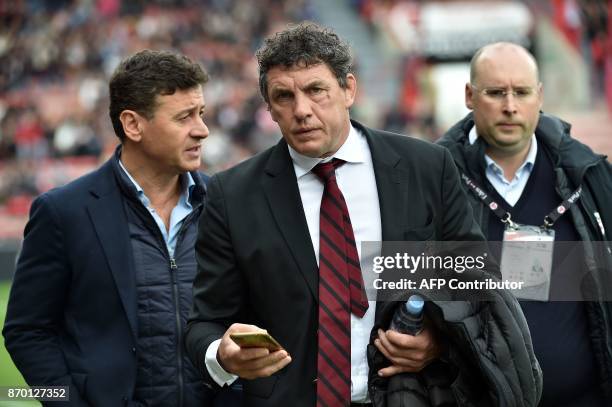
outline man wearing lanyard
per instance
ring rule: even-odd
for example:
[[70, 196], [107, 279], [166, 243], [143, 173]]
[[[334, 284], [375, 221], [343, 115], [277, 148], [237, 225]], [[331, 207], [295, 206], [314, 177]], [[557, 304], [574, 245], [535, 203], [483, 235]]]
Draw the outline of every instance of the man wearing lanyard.
[[[438, 143], [449, 149], [462, 175], [462, 182], [485, 236], [492, 241], [504, 241], [504, 250], [509, 250], [507, 242], [519, 235], [542, 241], [603, 241], [589, 246], [600, 248], [603, 255], [596, 257], [570, 255], [557, 244], [553, 254], [549, 253], [553, 265], [534, 268], [550, 284], [541, 300], [555, 299], [553, 293], [561, 287], [582, 287], [585, 281], [579, 271], [585, 269], [594, 282], [602, 269], [610, 271], [611, 254], [608, 237], [612, 226], [612, 169], [605, 156], [595, 154], [586, 146], [570, 137], [570, 125], [555, 117], [541, 113], [543, 91], [535, 59], [525, 48], [509, 43], [497, 43], [482, 47], [471, 60], [470, 82], [465, 87], [466, 106], [473, 111], [449, 130]], [[602, 406], [612, 404], [612, 332], [611, 305], [604, 301], [578, 301], [592, 299], [573, 295], [571, 301], [557, 302], [535, 301], [520, 301], [530, 327], [535, 351], [543, 371], [544, 383], [541, 406]], [[502, 255], [502, 275], [516, 267], [517, 262], [506, 268]], [[605, 292], [611, 287], [599, 285], [599, 290]]]

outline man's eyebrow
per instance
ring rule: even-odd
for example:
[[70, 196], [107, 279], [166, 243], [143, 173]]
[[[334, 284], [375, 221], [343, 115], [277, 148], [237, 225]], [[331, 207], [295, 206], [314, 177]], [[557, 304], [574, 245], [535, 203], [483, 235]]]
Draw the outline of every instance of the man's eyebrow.
[[282, 85], [274, 85], [271, 90], [271, 93], [276, 94], [286, 92], [292, 92], [289, 88]]
[[286, 85], [278, 83], [276, 83], [271, 85], [271, 90], [285, 90], [289, 88]]
[[183, 114], [191, 112], [195, 110], [204, 110], [204, 109], [206, 105], [198, 106], [196, 106], [198, 105], [183, 109], [177, 112], [174, 116], [175, 117], [177, 117], [183, 115]]
[[317, 87], [327, 88], [329, 86], [325, 81], [318, 79], [316, 79], [311, 82], [306, 84], [305, 87], [306, 89], [310, 88]]

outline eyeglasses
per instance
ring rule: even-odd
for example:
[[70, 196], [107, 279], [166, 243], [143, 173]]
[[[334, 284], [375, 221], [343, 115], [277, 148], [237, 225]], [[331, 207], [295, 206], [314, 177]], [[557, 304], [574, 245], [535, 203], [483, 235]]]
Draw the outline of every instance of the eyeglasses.
[[470, 85], [473, 89], [487, 97], [492, 100], [499, 101], [505, 100], [510, 93], [515, 98], [520, 101], [527, 101], [536, 94], [536, 89], [529, 87], [520, 87], [511, 89], [499, 88], [495, 88], [495, 87], [479, 89], [475, 85]]

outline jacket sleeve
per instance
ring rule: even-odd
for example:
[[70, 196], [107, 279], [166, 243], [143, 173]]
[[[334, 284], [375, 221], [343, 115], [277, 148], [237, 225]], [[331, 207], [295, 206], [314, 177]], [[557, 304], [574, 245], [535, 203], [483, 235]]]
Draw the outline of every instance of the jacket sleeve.
[[30, 218], [25, 228], [24, 239], [9, 297], [7, 312], [3, 333], [6, 347], [16, 366], [30, 386], [69, 386], [70, 405], [87, 405], [80, 396], [74, 384], [60, 344], [64, 317], [63, 310], [70, 290], [71, 272], [66, 260], [66, 246], [62, 233], [62, 222], [54, 205], [48, 194], [44, 194], [33, 202], [30, 212]]
[[586, 177], [593, 198], [605, 233], [605, 240], [609, 242], [612, 241], [612, 205], [609, 204], [612, 202], [612, 164], [609, 162], [604, 160], [596, 169], [591, 176]]
[[209, 374], [205, 362], [206, 351], [211, 343], [215, 340], [221, 338], [232, 321], [239, 321], [244, 298], [246, 298], [239, 269], [236, 264], [228, 223], [222, 188], [218, 176], [213, 176], [208, 185], [207, 200], [199, 222], [198, 238], [196, 244], [196, 257], [198, 269], [193, 288], [193, 306], [188, 323], [185, 338], [186, 349], [193, 363], [209, 385], [214, 388], [219, 387]]

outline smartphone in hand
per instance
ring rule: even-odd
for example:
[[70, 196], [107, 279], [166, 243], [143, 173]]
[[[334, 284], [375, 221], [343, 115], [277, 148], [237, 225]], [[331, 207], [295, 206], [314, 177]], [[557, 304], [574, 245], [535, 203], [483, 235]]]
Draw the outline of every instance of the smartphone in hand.
[[230, 338], [237, 344], [242, 348], [249, 348], [260, 347], [269, 349], [271, 352], [283, 349], [281, 345], [267, 332], [240, 332], [230, 334]]

